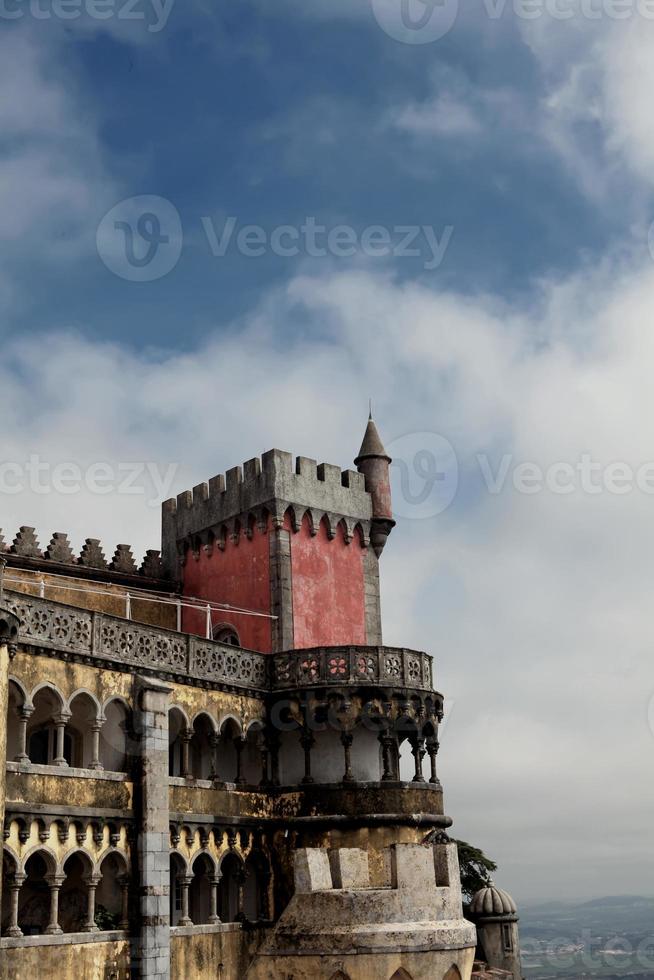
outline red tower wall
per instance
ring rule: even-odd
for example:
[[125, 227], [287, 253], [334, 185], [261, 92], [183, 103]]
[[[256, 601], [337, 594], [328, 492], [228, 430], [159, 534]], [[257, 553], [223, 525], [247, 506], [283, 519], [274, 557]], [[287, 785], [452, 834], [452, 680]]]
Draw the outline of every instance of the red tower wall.
[[[224, 603], [267, 614], [271, 613], [269, 535], [254, 528], [250, 539], [242, 532], [235, 544], [228, 535], [223, 551], [215, 544], [210, 554], [200, 547], [198, 559], [189, 553], [183, 569], [183, 594], [220, 603]], [[235, 627], [243, 647], [263, 652], [272, 652], [271, 620], [214, 609], [213, 624], [228, 623]], [[183, 630], [202, 636], [206, 636], [206, 611], [185, 609], [183, 613]]]
[[292, 583], [294, 640], [295, 648], [349, 644], [366, 644], [364, 570], [364, 551], [361, 546], [359, 536], [356, 532], [350, 544], [346, 543], [342, 527], [338, 526], [334, 540], [329, 540], [325, 522], [321, 521], [318, 532], [315, 536], [311, 535], [309, 519], [305, 516], [299, 531], [290, 535]]

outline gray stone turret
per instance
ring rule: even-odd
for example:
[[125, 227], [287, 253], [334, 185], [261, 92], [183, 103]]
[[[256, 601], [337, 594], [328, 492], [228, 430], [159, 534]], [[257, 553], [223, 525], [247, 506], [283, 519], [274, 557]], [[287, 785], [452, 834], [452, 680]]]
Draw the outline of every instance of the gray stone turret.
[[377, 556], [380, 556], [389, 534], [395, 525], [392, 514], [390, 478], [390, 465], [392, 461], [387, 454], [374, 421], [370, 415], [362, 444], [358, 455], [354, 462], [359, 472], [364, 475], [366, 489], [372, 497], [373, 516], [371, 534], [371, 543]]
[[480, 954], [490, 967], [504, 970], [510, 973], [515, 980], [521, 980], [522, 974], [520, 956], [517, 909], [514, 901], [507, 892], [492, 884], [481, 889], [474, 895], [470, 908], [470, 917], [477, 925]]

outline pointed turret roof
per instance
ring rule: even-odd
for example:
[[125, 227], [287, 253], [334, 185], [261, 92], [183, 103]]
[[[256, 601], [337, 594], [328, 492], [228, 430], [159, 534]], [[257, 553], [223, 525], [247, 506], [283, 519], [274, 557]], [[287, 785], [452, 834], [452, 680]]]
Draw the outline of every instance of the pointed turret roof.
[[386, 459], [390, 462], [390, 459], [387, 454], [372, 416], [370, 414], [362, 444], [358, 455], [354, 462], [357, 466], [362, 459], [373, 457], [378, 457]]

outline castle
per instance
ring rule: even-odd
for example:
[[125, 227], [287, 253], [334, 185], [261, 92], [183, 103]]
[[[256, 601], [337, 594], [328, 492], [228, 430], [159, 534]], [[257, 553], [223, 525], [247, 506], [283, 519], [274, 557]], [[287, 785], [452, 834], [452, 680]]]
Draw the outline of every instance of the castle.
[[443, 698], [435, 689], [430, 655], [383, 645], [378, 567], [393, 522], [388, 457], [371, 418], [353, 471], [273, 450], [162, 504], [162, 552], [149, 551], [139, 568], [126, 544], [108, 560], [98, 540], [89, 538], [76, 558], [65, 535], [57, 533], [43, 552], [32, 528], [22, 526], [10, 546], [0, 537], [0, 755], [0, 818], [4, 820], [1, 908], [0, 977], [141, 980], [468, 980], [478, 950], [477, 976], [520, 977], [516, 908], [507, 894], [491, 886], [476, 894], [470, 912], [477, 926], [464, 918], [456, 844], [450, 841], [437, 765]]

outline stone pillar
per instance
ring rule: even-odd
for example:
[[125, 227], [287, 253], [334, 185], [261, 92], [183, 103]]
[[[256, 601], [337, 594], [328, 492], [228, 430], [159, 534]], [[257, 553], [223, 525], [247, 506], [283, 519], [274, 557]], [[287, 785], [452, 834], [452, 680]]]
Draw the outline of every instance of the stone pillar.
[[23, 764], [29, 762], [29, 757], [27, 751], [27, 727], [28, 721], [34, 710], [33, 706], [24, 704], [19, 708], [19, 724], [18, 737], [19, 741], [18, 752], [13, 761]]
[[235, 879], [237, 887], [237, 903], [236, 922], [244, 922], [246, 921], [244, 909], [244, 889], [247, 873], [243, 867], [236, 872]]
[[412, 748], [412, 753], [414, 757], [415, 767], [415, 774], [413, 778], [413, 782], [425, 782], [422, 769], [422, 764], [425, 753], [425, 739], [421, 737], [417, 737], [411, 742]]
[[50, 918], [48, 926], [45, 931], [45, 935], [57, 935], [63, 933], [58, 921], [59, 913], [59, 892], [65, 880], [65, 875], [59, 875], [53, 874], [45, 877], [50, 890]]
[[268, 767], [269, 753], [266, 741], [265, 736], [261, 736], [260, 742], [259, 744], [261, 756], [261, 763], [262, 777], [259, 785], [263, 788], [268, 787], [270, 783], [268, 772]]
[[[8, 676], [9, 672], [10, 652], [18, 636], [19, 620], [14, 614], [3, 608], [3, 585], [2, 578], [6, 561], [0, 559], [0, 826], [4, 827], [6, 787], [7, 720], [9, 688]], [[2, 900], [2, 866], [0, 862], [0, 904]]]
[[439, 750], [440, 744], [437, 737], [434, 737], [427, 740], [427, 749], [430, 758], [431, 772], [431, 776], [429, 780], [430, 784], [440, 786], [440, 781], [437, 774], [437, 755]]
[[129, 876], [125, 875], [118, 878], [117, 881], [121, 888], [121, 915], [119, 925], [119, 929], [126, 931], [130, 928], [129, 913], [129, 897], [130, 881]]
[[220, 735], [214, 732], [209, 735], [210, 753], [210, 766], [209, 779], [213, 781], [218, 781], [219, 777], [217, 767], [217, 761], [218, 747], [220, 743]]
[[303, 784], [309, 784], [314, 782], [311, 772], [311, 751], [315, 743], [315, 738], [311, 731], [303, 729], [300, 736], [300, 740], [304, 753], [304, 764], [305, 772], [302, 781]]
[[26, 874], [16, 872], [8, 882], [7, 886], [10, 891], [10, 916], [9, 925], [7, 931], [7, 936], [13, 938], [20, 938], [23, 934], [18, 925], [18, 909], [20, 889], [26, 878]]
[[100, 734], [102, 726], [102, 722], [95, 722], [92, 727], [92, 756], [90, 764], [90, 768], [94, 770], [104, 770], [104, 766], [100, 763]]
[[64, 755], [64, 737], [66, 724], [71, 717], [71, 713], [67, 711], [63, 711], [55, 717], [54, 721], [56, 732], [56, 738], [55, 757], [53, 761], [53, 765], [61, 767], [67, 767], [68, 763]]
[[350, 732], [343, 732], [341, 735], [341, 740], [344, 750], [344, 754], [345, 770], [343, 780], [345, 782], [353, 782], [353, 775], [351, 765], [351, 747], [353, 743], [353, 734]]
[[210, 901], [210, 910], [209, 923], [216, 924], [221, 922], [218, 912], [218, 890], [221, 879], [221, 874], [214, 874], [210, 879], [211, 890]]
[[386, 732], [382, 732], [378, 737], [382, 747], [382, 781], [392, 781], [394, 778], [392, 767], [391, 751], [393, 743], [393, 736]]
[[85, 932], [95, 932], [99, 931], [95, 921], [95, 905], [96, 891], [101, 879], [101, 875], [90, 875], [84, 879], [87, 889], [87, 918], [82, 931]]
[[138, 975], [141, 980], [169, 980], [170, 975], [169, 840], [168, 710], [171, 688], [156, 679], [142, 677], [139, 682], [140, 729], [142, 758], [140, 791], [141, 795], [141, 807], [138, 838], [138, 851], [141, 930], [138, 954]]
[[241, 769], [242, 767], [242, 753], [245, 743], [242, 737], [239, 737], [234, 740], [234, 744], [236, 753], [236, 770], [235, 785], [242, 785], [246, 782], [242, 775]]
[[265, 736], [268, 749], [270, 755], [271, 777], [271, 782], [273, 786], [280, 786], [279, 752], [280, 746], [280, 738], [279, 733], [273, 730], [268, 730]]
[[190, 886], [193, 880], [193, 875], [185, 875], [179, 877], [181, 892], [181, 913], [178, 922], [178, 926], [189, 926], [193, 924], [189, 914], [189, 892]]
[[181, 774], [184, 779], [192, 779], [193, 775], [190, 763], [190, 745], [193, 735], [193, 731], [190, 729], [185, 729], [181, 734], [182, 745]]

